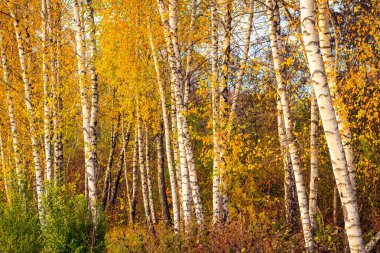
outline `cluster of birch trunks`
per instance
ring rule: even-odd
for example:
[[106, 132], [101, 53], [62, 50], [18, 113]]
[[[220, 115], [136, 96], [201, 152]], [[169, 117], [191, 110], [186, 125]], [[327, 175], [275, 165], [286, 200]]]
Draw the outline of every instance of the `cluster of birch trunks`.
[[[364, 243], [357, 204], [354, 157], [347, 117], [339, 109], [334, 57], [331, 42], [330, 25], [328, 15], [328, 1], [300, 0], [300, 27], [302, 39], [302, 50], [308, 63], [312, 88], [310, 141], [311, 145], [311, 176], [309, 189], [305, 184], [298, 146], [293, 130], [293, 121], [285, 78], [288, 66], [283, 63], [285, 50], [281, 32], [279, 0], [267, 0], [259, 3], [265, 8], [278, 98], [277, 103], [277, 122], [285, 175], [285, 196], [286, 218], [288, 223], [296, 222], [297, 207], [300, 217], [306, 252], [315, 252], [316, 219], [318, 186], [318, 122], [320, 116], [326, 138], [337, 189], [341, 202], [344, 216], [345, 231], [351, 252], [369, 252], [375, 247], [380, 235], [375, 236], [366, 247]], [[99, 98], [97, 70], [94, 63], [96, 55], [96, 17], [90, 0], [71, 0], [77, 67], [76, 79], [80, 90], [84, 150], [85, 192], [94, 221], [97, 221], [99, 203], [105, 209], [115, 203], [121, 179], [125, 177], [128, 202], [131, 222], [135, 222], [137, 199], [137, 193], [141, 188], [145, 216], [149, 229], [153, 231], [158, 217], [154, 205], [152, 186], [149, 131], [142, 121], [139, 102], [139, 98], [135, 98], [135, 110], [127, 125], [119, 114], [116, 126], [112, 126], [111, 145], [102, 191], [97, 193], [98, 147], [98, 116]], [[159, 59], [157, 46], [152, 33], [151, 20], [147, 18], [147, 28], [152, 62], [154, 66], [156, 83], [160, 98], [162, 121], [161, 132], [154, 139], [156, 147], [158, 186], [162, 215], [167, 224], [173, 224], [174, 231], [178, 233], [182, 230], [187, 233], [193, 221], [202, 228], [205, 221], [187, 116], [190, 88], [192, 81], [193, 41], [190, 35], [189, 47], [185, 57], [181, 54], [178, 32], [178, 0], [156, 0], [164, 36], [166, 62]], [[36, 128], [36, 109], [32, 102], [31, 81], [29, 70], [30, 60], [25, 52], [29, 42], [21, 28], [18, 6], [14, 1], [6, 0], [8, 17], [13, 23], [13, 30], [17, 45], [19, 62], [24, 89], [25, 105], [28, 115], [29, 131], [33, 157], [37, 203], [41, 224], [45, 224], [43, 200], [45, 182], [53, 181], [60, 185], [63, 176], [62, 107], [60, 72], [60, 54], [62, 30], [61, 17], [56, 10], [60, 9], [60, 2], [49, 0], [41, 0], [41, 44], [43, 92], [44, 96], [43, 111], [43, 146], [44, 155], [40, 154], [38, 132]], [[230, 139], [234, 126], [239, 95], [243, 85], [249, 50], [253, 23], [253, 7], [256, 1], [247, 0], [248, 12], [244, 43], [239, 67], [230, 69], [234, 0], [221, 1], [211, 0], [209, 6], [211, 21], [211, 75], [213, 155], [212, 222], [222, 224], [229, 221], [227, 176], [226, 172]], [[0, 39], [1, 59], [13, 148], [18, 189], [25, 192], [26, 177], [21, 155], [15, 112], [11, 90], [10, 74], [3, 36], [0, 17]], [[189, 0], [191, 8], [189, 31], [193, 34], [197, 21], [199, 0]], [[132, 138], [134, 143], [133, 152], [132, 173], [127, 173], [126, 152]], [[166, 81], [163, 77], [161, 64], [169, 67], [171, 101], [167, 101]], [[122, 149], [118, 161], [114, 161], [117, 139], [122, 139]], [[232, 95], [227, 85], [232, 72], [236, 77], [235, 89]], [[164, 156], [166, 161], [170, 184], [166, 186], [164, 174], [165, 168]], [[111, 173], [113, 164], [117, 164], [117, 173], [114, 179]], [[167, 187], [170, 187], [171, 211], [168, 204]], [[223, 23], [223, 36], [219, 38], [221, 23]], [[1, 155], [4, 161], [3, 146], [0, 138]], [[5, 179], [5, 188], [10, 187]], [[85, 81], [89, 76], [90, 84]]]

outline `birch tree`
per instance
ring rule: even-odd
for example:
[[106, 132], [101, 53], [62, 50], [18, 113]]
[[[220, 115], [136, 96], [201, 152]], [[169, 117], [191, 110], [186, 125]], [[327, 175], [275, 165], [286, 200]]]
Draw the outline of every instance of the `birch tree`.
[[146, 170], [144, 162], [144, 150], [143, 146], [142, 125], [139, 105], [136, 106], [137, 122], [137, 130], [138, 152], [138, 160], [140, 173], [141, 185], [143, 199], [144, 211], [148, 227], [153, 233], [154, 231], [153, 223], [150, 211], [148, 191], [147, 181]]
[[273, 62], [277, 85], [277, 89], [280, 99], [284, 121], [284, 124], [289, 151], [294, 173], [296, 187], [301, 220], [306, 249], [309, 253], [314, 251], [314, 240], [311, 228], [307, 195], [299, 156], [298, 149], [295, 137], [293, 133], [293, 123], [290, 110], [289, 101], [284, 80], [284, 73], [285, 69], [282, 63], [283, 56], [282, 55], [282, 40], [278, 25], [280, 20], [276, 18], [275, 11], [278, 7], [277, 1], [268, 0], [266, 1], [267, 9], [267, 13], [270, 36], [270, 40]]
[[169, 206], [167, 198], [166, 189], [165, 179], [164, 164], [164, 154], [163, 143], [162, 132], [158, 133], [156, 137], [157, 155], [157, 175], [158, 187], [160, 199], [162, 214], [163, 219], [165, 224], [170, 226], [172, 222], [170, 214]]
[[157, 222], [156, 220], [156, 216], [154, 206], [154, 202], [152, 186], [152, 180], [150, 162], [149, 145], [148, 128], [146, 125], [145, 130], [145, 162], [147, 178], [148, 194], [149, 203], [149, 207], [153, 223], [155, 224]]
[[7, 98], [8, 114], [12, 136], [12, 140], [14, 156], [18, 187], [20, 192], [24, 193], [26, 188], [26, 184], [22, 162], [20, 147], [18, 134], [18, 130], [15, 118], [15, 111], [12, 93], [11, 94], [10, 79], [10, 74], [6, 52], [4, 45], [4, 39], [2, 29], [2, 24], [0, 20], [0, 49], [1, 59], [3, 71], [3, 80], [5, 84], [6, 96]]
[[316, 215], [317, 210], [318, 182], [318, 178], [319, 174], [318, 169], [318, 107], [314, 91], [312, 91], [311, 98], [311, 114], [310, 137], [310, 166], [311, 164], [310, 171], [310, 184], [309, 205], [309, 209], [310, 221], [312, 229], [313, 237], [316, 233], [317, 224]]
[[318, 104], [320, 114], [333, 166], [333, 170], [343, 209], [345, 224], [345, 228], [351, 252], [364, 252], [364, 246], [356, 197], [353, 185], [350, 179], [348, 168], [341, 136], [339, 131], [337, 117], [333, 105], [332, 97], [329, 89], [326, 75], [324, 69], [323, 60], [320, 51], [318, 32], [315, 26], [316, 19], [314, 11], [314, 0], [300, 0], [301, 20], [301, 26], [304, 44], [310, 72]]
[[[175, 168], [177, 163], [175, 162], [178, 157], [178, 153], [174, 151], [174, 162], [173, 159], [173, 155], [171, 145], [170, 127], [169, 118], [168, 112], [166, 104], [166, 99], [163, 81], [161, 75], [159, 64], [156, 51], [151, 32], [151, 29], [149, 25], [148, 29], [149, 35], [149, 40], [153, 58], [156, 76], [160, 98], [162, 115], [164, 128], [165, 142], [165, 146], [170, 182], [171, 191], [173, 204], [173, 214], [174, 226], [175, 232], [179, 232], [179, 210], [176, 179]], [[177, 172], [177, 176], [180, 176], [179, 173]], [[173, 146], [177, 145], [173, 142]], [[180, 185], [179, 180], [177, 183]]]
[[51, 102], [51, 96], [49, 74], [49, 59], [48, 50], [51, 45], [48, 44], [50, 40], [49, 35], [50, 25], [48, 17], [49, 13], [48, 14], [49, 9], [48, 9], [46, 0], [42, 0], [41, 3], [42, 25], [42, 69], [44, 97], [44, 137], [45, 159], [45, 178], [48, 182], [52, 180], [53, 164], [53, 157], [51, 143], [52, 139], [51, 126], [52, 121], [51, 116], [51, 110], [50, 106]]
[[31, 91], [31, 85], [29, 77], [28, 69], [23, 41], [25, 41], [21, 32], [18, 18], [15, 11], [16, 6], [7, 1], [8, 6], [13, 22], [14, 30], [18, 48], [19, 60], [21, 68], [21, 74], [24, 87], [26, 108], [28, 113], [29, 128], [32, 147], [33, 158], [35, 171], [35, 179], [37, 196], [37, 200], [39, 217], [40, 221], [43, 226], [45, 225], [43, 201], [44, 188], [43, 183], [43, 174], [41, 164], [40, 156], [38, 139], [37, 134], [35, 112], [34, 106], [32, 102]]
[[318, 0], [318, 22], [317, 20], [318, 28], [319, 40], [321, 53], [324, 65], [325, 72], [327, 80], [330, 90], [334, 105], [336, 116], [338, 123], [338, 127], [341, 134], [342, 143], [344, 148], [345, 155], [351, 183], [354, 190], [356, 193], [355, 165], [354, 162], [354, 153], [352, 143], [352, 136], [347, 117], [344, 112], [344, 109], [342, 109], [342, 102], [339, 93], [337, 89], [336, 80], [334, 57], [332, 51], [331, 43], [330, 24], [328, 13], [329, 9], [327, 0]]
[[[96, 185], [95, 168], [96, 164], [95, 159], [96, 159], [94, 145], [97, 142], [93, 140], [93, 135], [95, 130], [94, 125], [95, 119], [92, 119], [92, 113], [95, 113], [94, 118], [96, 114], [97, 109], [90, 109], [89, 101], [87, 93], [87, 87], [85, 82], [86, 68], [85, 45], [84, 46], [85, 39], [84, 28], [82, 24], [84, 18], [82, 15], [80, 3], [76, 0], [74, 0], [72, 4], [74, 21], [76, 48], [76, 53], [78, 65], [78, 79], [80, 90], [82, 113], [83, 134], [84, 142], [85, 164], [86, 185], [88, 189], [89, 200], [93, 218], [95, 222], [97, 218], [97, 200]], [[96, 103], [92, 102], [91, 108], [93, 108]], [[93, 96], [97, 98], [97, 94], [94, 95], [94, 91], [92, 91]]]

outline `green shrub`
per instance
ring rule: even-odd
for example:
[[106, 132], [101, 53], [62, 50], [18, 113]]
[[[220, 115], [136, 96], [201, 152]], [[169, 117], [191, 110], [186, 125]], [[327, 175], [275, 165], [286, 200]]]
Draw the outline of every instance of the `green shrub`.
[[82, 194], [73, 196], [70, 192], [63, 187], [59, 188], [55, 187], [49, 187], [47, 196], [44, 201], [46, 213], [46, 225], [43, 230], [44, 240], [44, 252], [103, 252], [105, 248], [105, 228], [103, 218], [101, 212], [97, 223], [98, 225], [95, 231], [91, 216], [91, 214], [86, 198]]
[[12, 204], [9, 206], [6, 205], [6, 201], [1, 201], [0, 210], [0, 252], [17, 252], [21, 253], [26, 252], [40, 252], [42, 248], [41, 231], [37, 211], [31, 201], [25, 200], [19, 196], [12, 196]]

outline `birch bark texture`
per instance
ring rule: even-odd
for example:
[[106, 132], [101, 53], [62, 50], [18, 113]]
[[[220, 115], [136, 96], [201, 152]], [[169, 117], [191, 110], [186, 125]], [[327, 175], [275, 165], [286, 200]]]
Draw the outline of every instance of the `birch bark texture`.
[[348, 168], [341, 136], [339, 131], [337, 117], [333, 105], [332, 97], [328, 85], [327, 79], [324, 68], [323, 61], [320, 49], [318, 33], [316, 27], [316, 21], [314, 0], [300, 0], [301, 28], [303, 41], [306, 51], [310, 73], [318, 104], [320, 114], [327, 142], [332, 164], [334, 175], [339, 193], [341, 199], [345, 224], [345, 228], [351, 252], [364, 252], [364, 246], [356, 196], [353, 186], [350, 179]]
[[[166, 155], [169, 174], [172, 199], [173, 214], [174, 224], [174, 229], [177, 234], [180, 229], [179, 223], [180, 221], [179, 205], [178, 200], [176, 179], [175, 170], [175, 164], [173, 160], [173, 155], [171, 146], [170, 123], [167, 106], [166, 105], [166, 98], [165, 94], [164, 83], [162, 79], [161, 74], [159, 63], [155, 47], [152, 36], [151, 29], [149, 21], [148, 20], [149, 40], [152, 53], [155, 70], [158, 87], [159, 91], [161, 106], [162, 115], [164, 128], [165, 144]], [[174, 154], [175, 159], [177, 154]], [[172, 144], [175, 145], [175, 143]]]
[[136, 108], [137, 118], [137, 130], [138, 152], [138, 159], [140, 174], [142, 193], [143, 199], [144, 211], [148, 227], [150, 230], [154, 231], [153, 223], [150, 211], [149, 200], [149, 195], [148, 190], [147, 179], [146, 170], [144, 162], [144, 152], [143, 141], [142, 126], [142, 122], [140, 114], [140, 109], [138, 103], [137, 104]]
[[336, 80], [334, 57], [333, 56], [331, 44], [330, 23], [328, 14], [329, 10], [328, 4], [327, 0], [317, 0], [318, 10], [318, 30], [320, 42], [320, 48], [327, 80], [330, 90], [338, 123], [338, 127], [341, 134], [341, 137], [347, 163], [347, 166], [352, 186], [356, 194], [356, 182], [355, 173], [354, 152], [352, 142], [352, 134], [350, 129], [348, 120], [343, 108], [341, 108], [343, 103], [341, 100], [340, 95], [337, 89]]
[[80, 90], [82, 113], [83, 134], [84, 142], [85, 164], [85, 175], [87, 179], [85, 183], [88, 190], [88, 196], [93, 220], [96, 224], [97, 216], [97, 204], [96, 181], [96, 174], [95, 176], [96, 168], [95, 169], [96, 163], [94, 159], [93, 147], [93, 134], [91, 124], [92, 119], [87, 92], [87, 87], [85, 81], [86, 69], [85, 42], [85, 37], [83, 23], [84, 25], [84, 18], [81, 3], [77, 0], [73, 0], [72, 4], [74, 21], [75, 38], [76, 46], [76, 51], [78, 66], [78, 79]]
[[290, 110], [289, 100], [284, 79], [285, 70], [282, 63], [283, 59], [282, 50], [282, 40], [280, 32], [280, 19], [276, 12], [278, 8], [278, 1], [268, 0], [266, 1], [267, 9], [267, 15], [269, 27], [271, 48], [274, 68], [276, 79], [277, 87], [283, 112], [284, 124], [290, 156], [293, 168], [298, 200], [302, 226], [306, 249], [309, 252], [314, 252], [314, 239], [312, 234], [309, 213], [308, 200], [299, 156], [297, 143], [293, 131], [293, 123]]
[[15, 11], [16, 5], [11, 3], [7, 1], [11, 17], [12, 17], [15, 34], [18, 48], [19, 60], [21, 68], [22, 81], [24, 85], [25, 101], [28, 114], [28, 118], [33, 157], [35, 172], [35, 178], [37, 198], [37, 202], [39, 217], [40, 221], [43, 227], [45, 225], [43, 201], [44, 190], [43, 181], [43, 174], [41, 164], [39, 148], [36, 126], [35, 111], [34, 106], [32, 102], [31, 89], [31, 85], [29, 77], [28, 69], [23, 41], [25, 41], [25, 38], [22, 38], [22, 34], [20, 30], [19, 21]]
[[1, 60], [3, 71], [3, 81], [4, 79], [6, 93], [8, 110], [8, 115], [10, 123], [14, 156], [16, 172], [18, 186], [19, 188], [19, 192], [24, 193], [25, 188], [26, 184], [24, 174], [21, 155], [17, 126], [15, 118], [15, 112], [12, 93], [11, 94], [10, 78], [10, 74], [6, 52], [4, 45], [4, 39], [2, 29], [2, 24], [0, 20], [0, 48]]
[[309, 209], [310, 221], [312, 229], [313, 236], [317, 235], [316, 234], [317, 222], [316, 218], [317, 210], [318, 183], [319, 172], [318, 169], [318, 107], [316, 99], [314, 90], [312, 90], [311, 99], [311, 108], [310, 143], [310, 184], [309, 205]]

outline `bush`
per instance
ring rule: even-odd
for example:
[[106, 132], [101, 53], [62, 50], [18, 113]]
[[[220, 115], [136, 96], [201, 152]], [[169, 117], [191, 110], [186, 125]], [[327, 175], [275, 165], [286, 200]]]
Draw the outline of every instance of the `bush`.
[[43, 230], [44, 240], [44, 252], [103, 252], [105, 248], [105, 228], [103, 218], [101, 212], [97, 224], [96, 232], [92, 221], [90, 209], [88, 208], [88, 204], [84, 195], [73, 195], [64, 187], [59, 188], [55, 187], [49, 187], [47, 190], [47, 196], [44, 201], [46, 213], [46, 225]]
[[19, 196], [15, 195], [12, 198], [12, 202], [9, 207], [6, 205], [6, 201], [1, 201], [0, 210], [0, 252], [40, 252], [42, 248], [42, 245], [40, 225], [37, 211], [31, 201], [25, 200]]

